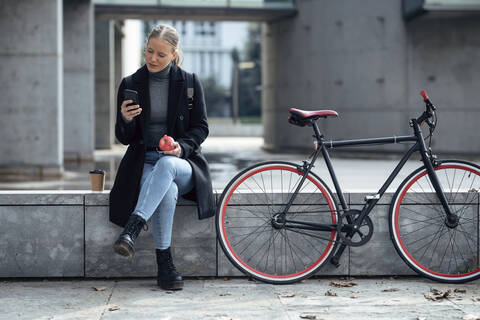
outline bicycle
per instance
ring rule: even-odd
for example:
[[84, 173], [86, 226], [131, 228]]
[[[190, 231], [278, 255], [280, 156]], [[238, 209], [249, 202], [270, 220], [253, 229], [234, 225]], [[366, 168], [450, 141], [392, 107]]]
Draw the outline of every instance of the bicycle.
[[[311, 161], [298, 164], [282, 161], [266, 161], [251, 166], [238, 173], [226, 186], [220, 198], [216, 216], [217, 237], [226, 256], [241, 271], [246, 275], [267, 283], [282, 284], [294, 283], [311, 276], [329, 261], [338, 267], [340, 258], [347, 246], [362, 246], [372, 238], [373, 224], [369, 214], [412, 154], [419, 152], [423, 165], [409, 174], [396, 190], [390, 206], [389, 217], [390, 235], [397, 252], [410, 268], [419, 274], [436, 281], [451, 283], [462, 283], [479, 278], [480, 225], [478, 207], [480, 183], [480, 167], [473, 163], [459, 160], [437, 160], [430, 147], [437, 120], [436, 110], [426, 93], [421, 91], [426, 106], [425, 110], [418, 118], [409, 120], [414, 135], [366, 139], [326, 141], [316, 122], [319, 118], [338, 117], [337, 111], [329, 110], [306, 111], [294, 108], [289, 109], [289, 122], [294, 125], [314, 127], [314, 151]], [[359, 210], [349, 208], [334, 171], [327, 149], [347, 146], [376, 144], [413, 143], [376, 194], [366, 197], [364, 207]], [[324, 181], [310, 170], [321, 153], [336, 191], [337, 199]], [[424, 138], [421, 129], [426, 123], [430, 134]], [[425, 143], [429, 138], [429, 148]]]

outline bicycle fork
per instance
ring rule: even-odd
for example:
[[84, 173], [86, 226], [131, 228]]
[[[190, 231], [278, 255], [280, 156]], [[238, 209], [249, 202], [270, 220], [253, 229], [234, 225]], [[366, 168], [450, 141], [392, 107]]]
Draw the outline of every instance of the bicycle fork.
[[412, 120], [412, 124], [414, 129], [415, 134], [417, 137], [422, 160], [427, 170], [428, 176], [431, 183], [446, 213], [445, 221], [446, 227], [453, 228], [457, 227], [459, 221], [459, 217], [454, 213], [451, 210], [444, 192], [437, 176], [436, 172], [434, 168], [434, 160], [433, 156], [429, 155], [423, 138], [419, 124], [415, 121]]

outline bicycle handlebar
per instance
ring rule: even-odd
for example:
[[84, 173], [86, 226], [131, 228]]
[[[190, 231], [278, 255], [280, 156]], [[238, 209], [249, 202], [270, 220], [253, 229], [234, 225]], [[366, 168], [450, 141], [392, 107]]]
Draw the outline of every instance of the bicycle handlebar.
[[434, 116], [436, 108], [435, 107], [430, 100], [425, 90], [421, 90], [420, 94], [423, 98], [423, 99], [426, 104], [426, 109], [419, 118], [416, 119], [416, 122], [421, 125], [425, 122], [429, 125], [430, 128], [434, 128], [436, 124], [436, 120], [433, 122], [429, 120]]

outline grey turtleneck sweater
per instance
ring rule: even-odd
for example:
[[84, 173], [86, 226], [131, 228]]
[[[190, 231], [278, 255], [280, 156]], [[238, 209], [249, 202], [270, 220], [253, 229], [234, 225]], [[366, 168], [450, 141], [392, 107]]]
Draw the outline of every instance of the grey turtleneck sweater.
[[158, 142], [161, 137], [167, 133], [167, 113], [168, 103], [169, 81], [169, 76], [171, 65], [171, 63], [161, 71], [153, 73], [149, 71], [149, 82], [150, 104], [151, 110], [149, 116], [147, 131], [147, 138], [145, 142], [147, 147], [153, 147], [158, 146]]

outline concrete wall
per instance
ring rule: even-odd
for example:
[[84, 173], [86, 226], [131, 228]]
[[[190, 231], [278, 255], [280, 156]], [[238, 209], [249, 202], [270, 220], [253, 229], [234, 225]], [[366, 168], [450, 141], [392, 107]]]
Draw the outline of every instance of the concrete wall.
[[[108, 191], [101, 193], [85, 191], [0, 191], [0, 277], [109, 277], [156, 276], [156, 265], [151, 226], [147, 232], [142, 231], [136, 243], [136, 255], [132, 261], [114, 254], [112, 246], [122, 229], [108, 221]], [[175, 263], [181, 273], [188, 276], [238, 276], [242, 275], [227, 259], [216, 239], [215, 218], [198, 221], [195, 203], [179, 198], [175, 216], [172, 245]], [[317, 275], [407, 275], [414, 274], [397, 254], [390, 239], [388, 224], [388, 212], [392, 194], [386, 193], [371, 215], [374, 225], [374, 234], [370, 242], [361, 247], [347, 248], [341, 259], [341, 265], [338, 269], [329, 263], [318, 271]], [[346, 200], [353, 209], [362, 205], [365, 193], [347, 193]], [[478, 193], [475, 201], [469, 201], [473, 210], [479, 211]], [[216, 191], [217, 201], [221, 191]]]
[[64, 153], [66, 159], [76, 159], [89, 160], [93, 159], [94, 145], [94, 26], [94, 8], [90, 0], [79, 0], [75, 1], [64, 1], [64, 115]]
[[0, 103], [2, 114], [0, 118], [0, 128], [2, 128], [2, 138], [0, 144], [0, 167], [1, 171], [14, 171], [18, 169], [17, 173], [43, 175], [59, 175], [63, 170], [63, 31], [62, 0], [45, 0], [31, 1], [3, 1], [0, 7], [0, 33], [2, 40], [0, 46], [0, 94], [1, 98]]
[[[480, 80], [480, 20], [471, 17], [467, 18], [419, 19], [407, 23], [402, 20], [400, 0], [335, 1], [319, 0], [298, 1], [298, 15], [292, 18], [266, 23], [263, 36], [263, 115], [266, 149], [279, 150], [311, 149], [313, 129], [291, 126], [287, 122], [289, 106], [311, 110], [331, 108], [339, 112], [340, 118], [319, 121], [320, 127], [329, 139], [364, 138], [410, 134], [408, 120], [421, 114], [425, 107], [418, 93], [424, 88], [437, 106], [440, 119], [433, 146], [436, 152], [480, 154], [480, 140], [472, 139], [478, 131], [476, 123], [480, 120], [480, 93], [475, 86]], [[355, 147], [356, 151], [403, 151], [407, 146], [377, 146], [365, 148]]]

